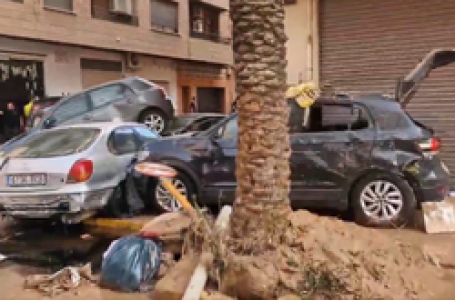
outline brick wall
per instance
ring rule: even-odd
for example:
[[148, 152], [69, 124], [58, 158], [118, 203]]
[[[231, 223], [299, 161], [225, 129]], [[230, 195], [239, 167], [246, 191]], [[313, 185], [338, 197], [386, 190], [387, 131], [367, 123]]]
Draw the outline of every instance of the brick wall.
[[[94, 19], [91, 16], [90, 0], [73, 0], [73, 12], [55, 11], [43, 8], [42, 0], [23, 0], [24, 4], [0, 1], [0, 35], [41, 40], [68, 44], [123, 51], [129, 51], [147, 54], [183, 59], [198, 60], [215, 63], [228, 64], [232, 63], [232, 51], [230, 45], [222, 44], [189, 37], [189, 11], [188, 0], [176, 0], [179, 4], [179, 34], [167, 34], [150, 30], [150, 4], [148, 0], [137, 0], [137, 8], [139, 19], [139, 27], [114, 23], [112, 22]], [[223, 27], [220, 31], [225, 34], [231, 31]], [[222, 20], [222, 26], [229, 26], [229, 22]], [[226, 6], [226, 0], [222, 4]]]

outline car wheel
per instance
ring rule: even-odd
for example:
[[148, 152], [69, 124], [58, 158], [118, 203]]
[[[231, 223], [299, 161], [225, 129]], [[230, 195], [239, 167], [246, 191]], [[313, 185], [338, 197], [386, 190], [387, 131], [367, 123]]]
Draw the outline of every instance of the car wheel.
[[[164, 187], [159, 181], [153, 188], [153, 202], [155, 207], [161, 212], [172, 212], [181, 210], [182, 208], [180, 204]], [[183, 173], [179, 173], [174, 179], [170, 179], [176, 189], [191, 202], [193, 202], [193, 196], [195, 191], [190, 179]]]
[[164, 113], [158, 110], [154, 109], [150, 109], [145, 111], [140, 115], [139, 122], [145, 125], [152, 130], [160, 134], [165, 131], [165, 130], [167, 126], [168, 120]]
[[416, 205], [416, 200], [414, 192], [406, 180], [396, 175], [384, 173], [377, 173], [368, 175], [357, 183], [354, 188], [351, 197], [355, 221], [361, 225], [375, 227], [396, 227], [403, 226], [413, 221]]

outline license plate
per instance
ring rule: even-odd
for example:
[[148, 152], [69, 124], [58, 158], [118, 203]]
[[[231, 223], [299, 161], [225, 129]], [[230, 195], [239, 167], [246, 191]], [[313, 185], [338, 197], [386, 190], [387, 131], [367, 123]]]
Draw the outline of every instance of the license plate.
[[15, 175], [8, 175], [7, 178], [7, 184], [9, 187], [38, 186], [42, 186], [47, 184], [47, 178], [46, 174], [19, 174]]

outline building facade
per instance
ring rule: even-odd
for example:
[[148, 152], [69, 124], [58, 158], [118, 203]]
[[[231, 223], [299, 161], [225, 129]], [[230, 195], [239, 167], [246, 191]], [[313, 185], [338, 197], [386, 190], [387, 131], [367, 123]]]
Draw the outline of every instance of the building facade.
[[192, 100], [203, 110], [223, 111], [230, 106], [233, 96], [233, 87], [230, 67], [233, 59], [231, 43], [231, 29], [228, 11], [228, 1], [198, 0], [11, 0], [0, 0], [0, 91], [0, 106], [4, 106], [8, 101], [26, 102], [30, 96], [56, 96], [76, 92], [89, 87], [125, 76], [139, 76], [162, 85], [168, 92], [179, 112], [184, 112]]

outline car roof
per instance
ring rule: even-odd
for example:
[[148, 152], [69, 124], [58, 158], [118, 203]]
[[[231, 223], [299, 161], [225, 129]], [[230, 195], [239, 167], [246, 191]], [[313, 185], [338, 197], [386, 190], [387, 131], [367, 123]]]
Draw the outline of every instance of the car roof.
[[82, 91], [80, 92], [85, 92], [93, 90], [106, 86], [118, 83], [122, 83], [128, 85], [130, 85], [132, 81], [137, 80], [142, 81], [140, 82], [150, 83], [150, 85], [157, 85], [145, 79], [137, 76], [130, 76], [128, 77], [127, 77], [120, 79], [109, 81], [102, 84], [97, 85], [87, 89], [85, 89]]

